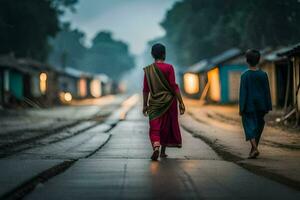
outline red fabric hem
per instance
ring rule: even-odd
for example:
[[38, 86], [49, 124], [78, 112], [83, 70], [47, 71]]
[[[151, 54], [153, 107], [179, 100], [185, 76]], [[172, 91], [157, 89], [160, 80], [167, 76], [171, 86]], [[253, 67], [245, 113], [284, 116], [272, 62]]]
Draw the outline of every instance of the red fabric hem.
[[182, 144], [161, 144], [161, 146], [171, 147], [172, 149], [172, 147], [177, 148], [182, 148]]

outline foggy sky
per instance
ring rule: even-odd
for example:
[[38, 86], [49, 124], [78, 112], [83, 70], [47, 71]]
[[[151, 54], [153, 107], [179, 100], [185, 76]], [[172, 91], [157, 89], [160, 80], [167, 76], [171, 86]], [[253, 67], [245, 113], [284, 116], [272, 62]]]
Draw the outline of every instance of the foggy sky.
[[161, 22], [167, 10], [169, 10], [175, 2], [181, 0], [80, 0], [77, 6], [76, 13], [67, 12], [63, 19], [71, 21], [72, 25], [84, 31], [87, 37], [87, 45], [99, 30], [109, 30], [113, 32], [114, 38], [123, 40], [129, 44], [131, 52], [135, 54], [139, 54], [143, 52], [147, 41], [164, 35], [164, 30], [160, 27], [159, 22]]

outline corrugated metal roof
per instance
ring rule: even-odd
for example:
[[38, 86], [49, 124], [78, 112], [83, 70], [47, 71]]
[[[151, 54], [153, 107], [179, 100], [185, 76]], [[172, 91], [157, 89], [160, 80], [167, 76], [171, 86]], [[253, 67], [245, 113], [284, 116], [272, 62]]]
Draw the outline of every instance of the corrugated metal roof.
[[109, 77], [105, 74], [98, 74], [94, 75], [94, 78], [97, 78], [101, 80], [102, 82], [107, 83], [109, 81]]
[[233, 49], [230, 49], [222, 53], [217, 56], [216, 56], [211, 59], [211, 63], [213, 63], [215, 65], [219, 65], [239, 56], [243, 53], [242, 52], [240, 49], [236, 48], [231, 48]]
[[54, 69], [57, 74], [64, 76], [66, 76], [74, 78], [78, 78], [82, 77], [91, 78], [92, 76], [92, 75], [86, 72], [81, 71], [74, 68], [68, 67], [64, 68], [66, 69], [58, 68], [56, 68]]
[[189, 68], [186, 71], [186, 72], [197, 73], [208, 71], [214, 68], [219, 65], [229, 61], [232, 59], [236, 58], [241, 55], [242, 55], [242, 51], [240, 49], [236, 48], [232, 48], [210, 59], [205, 59], [193, 65]]
[[69, 75], [74, 76], [72, 77], [76, 77], [80, 78], [78, 77], [84, 77], [82, 76], [87, 77], [92, 77], [92, 74], [76, 69], [74, 68], [68, 67], [63, 71]]
[[0, 68], [5, 68], [12, 69], [25, 73], [31, 73], [34, 71], [29, 68], [24, 67], [20, 65], [17, 59], [12, 55], [1, 55], [0, 58]]
[[283, 47], [281, 48], [280, 48], [271, 52], [271, 53], [266, 54], [263, 58], [265, 61], [277, 61], [282, 59], [283, 58], [278, 55], [280, 54], [287, 51], [291, 49], [291, 47]]
[[300, 55], [300, 43], [297, 44], [289, 48], [288, 50], [278, 53], [278, 56], [289, 56], [287, 57], [295, 55]]
[[208, 60], [204, 59], [204, 60], [199, 61], [201, 62], [196, 63], [190, 67], [188, 68], [187, 72], [196, 73], [201, 71], [205, 68], [208, 63]]
[[13, 56], [9, 55], [1, 55], [0, 58], [0, 66], [3, 67], [20, 67], [17, 61]]
[[47, 70], [48, 71], [55, 71], [54, 67], [51, 66], [45, 63], [43, 63], [39, 61], [29, 58], [18, 58], [17, 60], [19, 65], [23, 66], [21, 67], [23, 68], [27, 68], [32, 70], [41, 71]]

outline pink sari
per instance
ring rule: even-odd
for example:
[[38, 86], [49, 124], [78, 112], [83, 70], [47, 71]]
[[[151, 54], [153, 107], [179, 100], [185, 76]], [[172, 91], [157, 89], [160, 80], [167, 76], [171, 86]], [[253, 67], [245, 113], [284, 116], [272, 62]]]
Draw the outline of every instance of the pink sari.
[[[178, 111], [177, 100], [175, 97], [170, 106], [166, 112], [159, 117], [155, 118], [156, 119], [149, 120], [150, 127], [149, 134], [152, 145], [153, 148], [161, 146], [159, 145], [170, 147], [181, 147], [182, 143], [181, 135], [178, 120]], [[178, 92], [179, 88], [175, 81], [175, 75], [174, 70], [172, 65], [165, 63], [155, 62], [156, 65], [165, 76], [170, 85], [174, 92]], [[150, 93], [149, 87], [146, 76], [144, 76], [144, 82], [143, 93]]]

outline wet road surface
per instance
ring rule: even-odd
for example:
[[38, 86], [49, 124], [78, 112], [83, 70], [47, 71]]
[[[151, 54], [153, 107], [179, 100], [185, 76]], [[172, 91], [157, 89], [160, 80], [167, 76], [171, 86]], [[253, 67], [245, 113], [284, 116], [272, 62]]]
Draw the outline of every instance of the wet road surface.
[[300, 199], [300, 194], [296, 191], [278, 183], [256, 175], [232, 163], [222, 160], [210, 147], [200, 140], [191, 136], [190, 134], [182, 130], [183, 138], [183, 149], [167, 149], [168, 158], [155, 163], [149, 160], [152, 151], [148, 138], [148, 124], [145, 118], [141, 116], [138, 105], [134, 110], [132, 110], [124, 121], [119, 122], [117, 126], [110, 131], [111, 137], [105, 146], [90, 157], [86, 159], [81, 159], [77, 162], [65, 172], [51, 179], [43, 185], [41, 184], [24, 199], [143, 199], [259, 199]]

